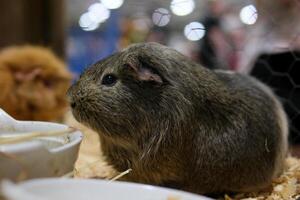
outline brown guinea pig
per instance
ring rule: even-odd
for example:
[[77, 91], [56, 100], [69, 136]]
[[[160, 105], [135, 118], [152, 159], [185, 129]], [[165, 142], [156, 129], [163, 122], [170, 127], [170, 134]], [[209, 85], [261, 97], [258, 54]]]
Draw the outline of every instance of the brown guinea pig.
[[269, 88], [253, 78], [243, 75], [219, 71], [211, 71], [195, 63], [173, 49], [155, 43], [134, 44], [128, 48], [94, 64], [84, 72], [78, 82], [71, 87], [68, 93], [75, 118], [79, 121], [91, 127], [99, 133], [102, 151], [110, 164], [121, 172], [131, 167], [132, 171], [124, 180], [173, 187], [197, 193], [244, 192], [262, 189], [270, 185], [271, 181], [281, 173], [285, 156], [287, 152], [287, 120], [282, 107]]
[[65, 113], [68, 106], [65, 94], [71, 84], [71, 74], [67, 69], [65, 64], [50, 50], [46, 48], [38, 46], [27, 46], [14, 46], [3, 49], [0, 53], [0, 107], [17, 119], [22, 120], [44, 120], [51, 121], [60, 120]]

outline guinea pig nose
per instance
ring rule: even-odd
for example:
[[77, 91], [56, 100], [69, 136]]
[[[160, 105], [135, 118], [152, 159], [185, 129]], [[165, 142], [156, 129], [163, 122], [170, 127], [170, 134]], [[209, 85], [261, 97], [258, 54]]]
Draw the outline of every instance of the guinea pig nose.
[[75, 108], [76, 107], [76, 103], [74, 102], [72, 102], [71, 105], [72, 108]]

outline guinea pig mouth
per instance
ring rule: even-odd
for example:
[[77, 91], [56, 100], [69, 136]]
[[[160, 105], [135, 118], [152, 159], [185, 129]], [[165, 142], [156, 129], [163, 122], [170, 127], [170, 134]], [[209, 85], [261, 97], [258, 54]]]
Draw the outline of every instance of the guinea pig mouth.
[[81, 121], [82, 121], [81, 113], [84, 113], [84, 109], [82, 107], [80, 102], [79, 101], [75, 101], [77, 100], [68, 92], [68, 98], [69, 104], [71, 108], [72, 113], [76, 120], [80, 122]]
[[87, 108], [84, 108], [87, 106], [83, 106], [87, 103], [86, 102], [83, 97], [71, 96], [73, 97], [69, 97], [69, 100], [70, 106], [72, 110], [73, 111], [77, 111], [81, 113], [81, 112], [85, 112]]
[[73, 111], [74, 110], [75, 110], [81, 107], [81, 106], [80, 103], [81, 105], [80, 100], [83, 99], [79, 97], [78, 92], [78, 90], [77, 92], [74, 85], [70, 87], [67, 92], [67, 95], [69, 103]]
[[86, 121], [85, 119], [87, 114], [85, 113], [86, 111], [79, 106], [78, 103], [74, 102], [70, 102], [71, 108], [72, 113], [75, 118], [78, 122], [82, 122]]

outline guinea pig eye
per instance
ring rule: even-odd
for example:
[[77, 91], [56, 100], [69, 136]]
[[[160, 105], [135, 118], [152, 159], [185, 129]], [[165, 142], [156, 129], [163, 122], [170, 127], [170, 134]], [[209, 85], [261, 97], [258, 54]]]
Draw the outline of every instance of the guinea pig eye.
[[108, 74], [104, 76], [102, 80], [102, 84], [108, 86], [112, 86], [116, 83], [117, 79], [116, 76], [115, 76], [111, 74]]

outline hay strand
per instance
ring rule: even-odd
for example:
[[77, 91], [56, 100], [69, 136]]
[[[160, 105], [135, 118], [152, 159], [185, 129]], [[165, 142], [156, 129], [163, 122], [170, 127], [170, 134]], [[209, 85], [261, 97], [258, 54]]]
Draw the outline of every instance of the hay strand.
[[110, 181], [111, 182], [121, 178], [122, 177], [126, 175], [132, 171], [132, 169], [129, 169], [127, 170], [112, 178]]
[[38, 137], [47, 137], [60, 136], [74, 132], [77, 129], [70, 127], [68, 129], [57, 131], [52, 131], [36, 132], [26, 133], [10, 136], [4, 136], [6, 137], [0, 136], [0, 145], [8, 144], [12, 144], [16, 143], [25, 142], [34, 139]]

